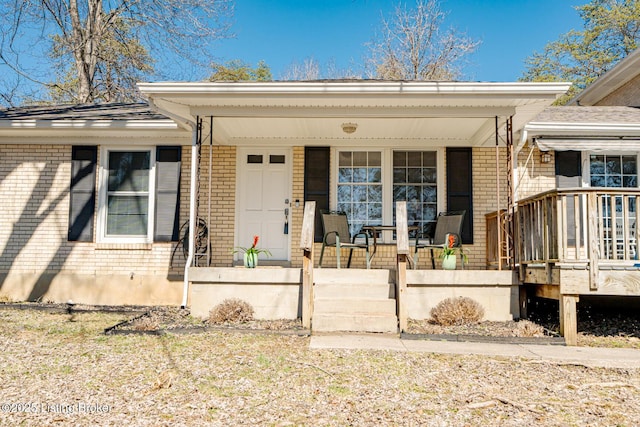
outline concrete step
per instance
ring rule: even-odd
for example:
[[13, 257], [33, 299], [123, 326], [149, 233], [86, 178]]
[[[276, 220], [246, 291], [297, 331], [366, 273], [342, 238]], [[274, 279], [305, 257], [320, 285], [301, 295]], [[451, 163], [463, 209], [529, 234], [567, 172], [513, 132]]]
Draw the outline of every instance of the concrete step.
[[348, 331], [353, 332], [397, 333], [397, 317], [394, 315], [375, 315], [353, 314], [322, 314], [314, 313], [312, 321], [312, 330], [315, 332], [344, 332]]
[[329, 284], [316, 282], [314, 286], [314, 298], [336, 298], [345, 299], [354, 298], [377, 299], [387, 299], [395, 297], [395, 290], [394, 286], [387, 283], [380, 283], [358, 284], [349, 283]]
[[329, 268], [315, 268], [313, 274], [315, 283], [330, 284], [334, 283], [339, 284], [345, 283], [356, 284], [387, 283], [394, 283], [393, 273], [389, 270], [381, 269], [349, 269], [343, 268], [339, 269]]
[[396, 301], [393, 299], [376, 299], [354, 298], [316, 298], [314, 301], [314, 314], [372, 314], [395, 315], [396, 309]]

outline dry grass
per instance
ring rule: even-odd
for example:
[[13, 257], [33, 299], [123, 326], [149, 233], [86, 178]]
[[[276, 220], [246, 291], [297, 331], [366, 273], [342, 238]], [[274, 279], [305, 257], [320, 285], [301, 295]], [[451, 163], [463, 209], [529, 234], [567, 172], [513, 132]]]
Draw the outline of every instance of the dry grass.
[[459, 297], [457, 298], [448, 298], [440, 302], [431, 310], [430, 314], [434, 323], [445, 326], [473, 324], [481, 321], [484, 316], [484, 308], [476, 301], [467, 297]]
[[[2, 403], [11, 404], [0, 417], [0, 424], [35, 426], [109, 425], [162, 426], [176, 425], [329, 426], [433, 426], [610, 425], [633, 426], [640, 420], [640, 372], [631, 370], [597, 369], [512, 358], [442, 355], [389, 351], [309, 350], [309, 338], [287, 335], [273, 335], [211, 331], [199, 334], [129, 335], [103, 336], [103, 329], [131, 316], [82, 312], [73, 316], [26, 310], [0, 310], [0, 371], [2, 375]], [[39, 412], [18, 411], [18, 404], [34, 402]]]
[[233, 298], [224, 300], [210, 311], [209, 319], [209, 323], [214, 324], [222, 324], [232, 322], [244, 323], [253, 320], [254, 310], [250, 304], [237, 298]]
[[514, 336], [519, 337], [544, 337], [544, 329], [542, 326], [528, 320], [522, 320], [516, 323], [516, 328], [514, 328]]

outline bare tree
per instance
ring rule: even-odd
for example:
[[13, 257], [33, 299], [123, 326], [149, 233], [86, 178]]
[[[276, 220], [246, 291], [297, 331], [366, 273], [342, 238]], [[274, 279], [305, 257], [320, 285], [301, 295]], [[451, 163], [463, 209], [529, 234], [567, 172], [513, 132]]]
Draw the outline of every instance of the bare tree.
[[[114, 87], [113, 78], [121, 73], [147, 73], [151, 71], [152, 58], [159, 58], [165, 55], [178, 55], [191, 61], [209, 62], [209, 49], [216, 40], [228, 36], [230, 25], [229, 18], [233, 8], [230, 0], [48, 0], [32, 1], [0, 0], [3, 12], [0, 51], [0, 63], [21, 77], [63, 92], [70, 89], [49, 80], [50, 70], [42, 71], [31, 65], [33, 59], [25, 60], [29, 49], [39, 43], [52, 43], [50, 51], [57, 49], [60, 56], [69, 55], [73, 64], [73, 73], [67, 77], [66, 83], [75, 82], [76, 86], [74, 101], [86, 103], [106, 98], [100, 95], [105, 88]], [[119, 81], [130, 85], [137, 78], [124, 75]], [[117, 66], [126, 59], [132, 62], [131, 66]]]
[[334, 59], [330, 58], [325, 64], [321, 64], [312, 56], [304, 59], [302, 63], [294, 61], [286, 68], [282, 74], [281, 80], [290, 80], [299, 81], [325, 79], [358, 79], [362, 78], [362, 74], [353, 70], [352, 67], [346, 68], [342, 68], [338, 67]]
[[372, 77], [390, 80], [450, 80], [459, 78], [461, 74], [460, 65], [462, 59], [476, 49], [480, 42], [467, 37], [453, 28], [441, 30], [446, 13], [440, 10], [438, 0], [418, 0], [415, 9], [408, 10], [405, 6], [399, 5], [390, 20], [383, 18], [380, 39], [370, 44], [369, 73]]
[[314, 57], [306, 57], [301, 64], [300, 62], [294, 61], [286, 68], [282, 75], [282, 80], [301, 81], [318, 80], [320, 77], [320, 64]]

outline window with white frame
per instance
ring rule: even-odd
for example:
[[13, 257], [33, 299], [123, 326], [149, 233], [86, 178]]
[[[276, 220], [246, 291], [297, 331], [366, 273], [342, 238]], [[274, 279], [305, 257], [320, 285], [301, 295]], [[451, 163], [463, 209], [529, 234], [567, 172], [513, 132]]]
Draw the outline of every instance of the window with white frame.
[[381, 151], [339, 151], [338, 157], [337, 204], [337, 209], [347, 214], [352, 235], [358, 232], [363, 225], [382, 225], [383, 215], [382, 157]]
[[102, 173], [100, 205], [101, 219], [99, 224], [101, 240], [105, 242], [151, 242], [153, 238], [153, 207], [154, 199], [153, 194], [154, 182], [155, 150], [148, 148], [138, 149], [103, 149], [101, 155]]
[[358, 232], [363, 225], [395, 224], [395, 201], [406, 201], [407, 205], [409, 225], [417, 225], [422, 235], [431, 235], [436, 220], [438, 209], [438, 151], [400, 150], [383, 149], [378, 151], [337, 151], [337, 210], [347, 213], [352, 234]]
[[394, 220], [395, 218], [395, 201], [407, 201], [408, 224], [419, 226], [419, 233], [423, 236], [433, 236], [437, 214], [437, 151], [393, 151], [393, 190]]
[[593, 154], [590, 154], [590, 185], [593, 187], [637, 187], [637, 156], [633, 155], [594, 154]]
[[[625, 240], [630, 239], [629, 247], [633, 257], [637, 257], [635, 237], [636, 208], [635, 197], [630, 197], [626, 199], [621, 195], [605, 195], [602, 200], [603, 239], [605, 243], [603, 256], [608, 259], [613, 257], [615, 247], [618, 259], [623, 259], [624, 255]], [[589, 154], [589, 183], [591, 187], [628, 188], [638, 188], [637, 154], [615, 154], [611, 153], [601, 154]], [[626, 228], [630, 229], [631, 236], [624, 237]], [[614, 214], [616, 227], [612, 227]], [[624, 223], [629, 220], [629, 224]]]

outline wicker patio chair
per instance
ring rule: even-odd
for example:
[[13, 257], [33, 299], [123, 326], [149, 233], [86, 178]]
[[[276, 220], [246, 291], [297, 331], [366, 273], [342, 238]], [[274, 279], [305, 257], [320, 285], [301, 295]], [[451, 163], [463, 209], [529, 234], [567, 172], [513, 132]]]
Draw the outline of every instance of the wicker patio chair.
[[[445, 249], [448, 245], [448, 235], [455, 235], [455, 247], [461, 248], [461, 233], [464, 219], [465, 211], [442, 212], [438, 215], [434, 235], [428, 242], [421, 242], [417, 234], [413, 262], [413, 269], [417, 268], [418, 260], [418, 251], [421, 249], [430, 249], [432, 269], [435, 269], [435, 264], [434, 249]], [[463, 266], [464, 269], [464, 261]]]
[[[348, 221], [346, 213], [333, 211], [321, 211], [321, 215], [323, 230], [323, 240], [319, 263], [319, 268], [323, 267], [322, 266], [324, 251], [327, 246], [336, 248], [337, 268], [341, 268], [341, 248], [347, 248], [350, 250], [347, 268], [350, 267], [353, 251], [355, 249], [364, 249], [366, 253], [366, 265], [368, 270], [370, 267], [369, 242], [367, 233], [358, 233], [352, 237], [350, 234]], [[364, 237], [365, 243], [356, 243], [357, 237]]]

